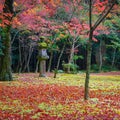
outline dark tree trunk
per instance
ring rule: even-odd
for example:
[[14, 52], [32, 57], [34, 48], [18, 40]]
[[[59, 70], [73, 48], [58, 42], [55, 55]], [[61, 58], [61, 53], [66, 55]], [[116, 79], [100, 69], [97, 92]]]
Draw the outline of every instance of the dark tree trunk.
[[92, 0], [89, 0], [89, 28], [90, 26], [89, 40], [87, 46], [87, 58], [86, 69], [86, 73], [85, 86], [85, 90], [84, 99], [87, 100], [88, 100], [89, 96], [89, 84], [90, 74], [91, 60], [92, 44], [93, 31], [92, 30]]
[[96, 59], [96, 63], [99, 67], [98, 71], [101, 72], [102, 70], [102, 66], [104, 65], [105, 61], [104, 57], [106, 53], [106, 45], [104, 40], [100, 40], [99, 45], [96, 49], [96, 56], [95, 54]]
[[54, 70], [54, 78], [58, 77], [57, 76], [58, 71], [60, 63], [61, 58], [63, 54], [65, 48], [65, 44], [64, 44], [62, 49], [58, 58], [57, 66]]
[[56, 69], [57, 67], [57, 71], [59, 69], [60, 61], [63, 54], [65, 48], [65, 44], [64, 44], [60, 54], [58, 60], [57, 65]]
[[19, 40], [19, 62], [18, 69], [18, 73], [21, 73], [22, 67], [22, 56], [21, 58], [22, 54], [21, 51], [21, 47], [20, 38]]
[[38, 71], [39, 65], [39, 60], [38, 58], [36, 65], [35, 73], [39, 72]]
[[111, 67], [114, 68], [115, 61], [116, 53], [117, 48], [114, 48], [112, 59], [112, 63]]
[[99, 72], [101, 72], [103, 63], [103, 58], [102, 52], [101, 48], [102, 50], [102, 45], [100, 44], [102, 44], [100, 40], [99, 52], [99, 62], [100, 60], [99, 67]]
[[89, 0], [89, 25], [90, 29], [89, 34], [89, 40], [87, 46], [87, 59], [86, 74], [85, 85], [85, 89], [84, 100], [88, 100], [89, 98], [89, 84], [90, 74], [91, 60], [92, 45], [92, 39], [94, 30], [95, 30], [106, 17], [109, 13], [111, 9], [112, 9], [115, 4], [116, 0], [113, 1], [109, 3], [109, 6], [106, 5], [106, 9], [103, 11], [101, 15], [98, 19], [94, 25], [92, 25], [92, 0]]
[[4, 41], [3, 39], [3, 44], [5, 48], [6, 49], [3, 49], [4, 56], [1, 57], [1, 60], [0, 63], [1, 61], [0, 65], [1, 69], [0, 70], [0, 81], [11, 81], [12, 79], [11, 64], [11, 50], [10, 35], [10, 28], [8, 27], [9, 28], [6, 27], [4, 31], [5, 37]]
[[53, 51], [51, 51], [50, 56], [49, 63], [48, 64], [48, 68], [47, 72], [50, 72], [51, 68], [52, 61], [53, 57]]
[[68, 62], [69, 66], [68, 65], [67, 73], [68, 73], [72, 72], [70, 70], [70, 64], [73, 63], [73, 59], [75, 46], [75, 43], [73, 42], [70, 52], [70, 57]]
[[89, 37], [89, 41], [87, 45], [87, 60], [86, 69], [86, 73], [85, 86], [85, 90], [84, 99], [87, 100], [88, 100], [89, 96], [89, 83], [90, 75], [91, 61], [92, 45], [92, 41], [93, 33], [91, 30]]
[[[4, 34], [4, 36], [2, 36], [3, 45], [5, 48], [3, 50], [4, 55], [0, 58], [1, 59], [0, 62], [0, 81], [9, 81], [13, 80], [12, 76], [11, 67], [11, 42], [10, 33], [11, 25], [5, 24], [4, 28], [2, 29]], [[13, 14], [13, 0], [6, 0], [4, 4], [3, 13], [6, 14]], [[10, 22], [12, 21], [12, 17], [8, 16], [5, 15], [4, 18], [5, 19], [9, 21]]]
[[65, 48], [65, 44], [64, 44], [60, 54], [58, 58], [57, 66], [55, 70], [54, 71], [54, 78], [58, 77], [57, 76], [58, 71], [60, 63], [61, 58], [63, 54]]
[[24, 71], [30, 72], [30, 67], [29, 69], [30, 65], [29, 67], [31, 57], [33, 52], [33, 50], [32, 46], [30, 46], [28, 54], [26, 57], [25, 62], [26, 60], [25, 64]]

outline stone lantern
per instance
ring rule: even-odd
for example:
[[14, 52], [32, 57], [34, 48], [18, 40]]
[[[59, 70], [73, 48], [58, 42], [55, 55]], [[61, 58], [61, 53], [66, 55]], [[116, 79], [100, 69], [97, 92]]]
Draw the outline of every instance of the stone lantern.
[[48, 46], [47, 45], [45, 42], [40, 42], [38, 43], [39, 51], [38, 58], [40, 62], [40, 69], [39, 67], [40, 71], [39, 77], [46, 77], [46, 60], [50, 58], [49, 57], [47, 54], [47, 50], [46, 50]]

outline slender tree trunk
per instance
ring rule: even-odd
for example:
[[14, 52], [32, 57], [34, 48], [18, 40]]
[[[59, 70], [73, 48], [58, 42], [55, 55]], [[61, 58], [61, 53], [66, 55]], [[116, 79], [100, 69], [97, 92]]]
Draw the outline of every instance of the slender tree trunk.
[[35, 73], [39, 72], [38, 71], [39, 65], [39, 60], [38, 58], [36, 65]]
[[89, 40], [87, 46], [87, 65], [86, 72], [85, 87], [84, 100], [88, 100], [89, 96], [89, 84], [90, 74], [91, 60], [92, 46], [92, 39], [94, 30], [95, 30], [106, 17], [110, 12], [110, 11], [113, 7], [115, 4], [116, 0], [110, 1], [109, 6], [105, 5], [108, 6], [106, 8], [102, 13], [102, 14], [98, 19], [94, 25], [92, 27], [92, 0], [89, 0], [89, 25], [90, 29], [89, 34]]
[[48, 69], [47, 72], [50, 72], [51, 68], [52, 61], [53, 57], [53, 51], [51, 51], [50, 57], [48, 65]]
[[89, 36], [89, 40], [87, 44], [87, 58], [86, 71], [85, 87], [85, 89], [84, 100], [88, 100], [89, 98], [89, 84], [90, 74], [91, 60], [92, 46], [92, 39], [93, 35], [92, 26], [92, 0], [90, 0], [89, 3], [89, 23], [90, 31]]
[[70, 64], [73, 63], [74, 50], [75, 46], [74, 42], [73, 42], [70, 53], [70, 58], [68, 63], [69, 63], [68, 69], [67, 72], [70, 73]]
[[89, 99], [89, 83], [90, 75], [91, 61], [92, 45], [92, 40], [91, 42], [93, 34], [92, 31], [89, 36], [89, 41], [87, 45], [87, 60], [86, 69], [86, 73], [85, 86], [85, 90], [84, 99], [87, 100]]
[[59, 56], [56, 69], [54, 71], [54, 78], [58, 77], [57, 76], [58, 71], [61, 58], [63, 54], [65, 47], [65, 43], [64, 45]]
[[19, 44], [18, 49], [19, 47], [18, 51], [19, 49], [19, 58], [17, 71], [19, 73], [21, 73], [22, 67], [22, 62], [21, 55], [22, 57], [21, 52], [21, 44], [19, 39]]
[[[11, 65], [11, 41], [10, 34], [11, 24], [7, 25], [6, 23], [3, 29], [2, 29], [4, 33], [4, 36], [2, 36], [3, 41], [3, 45], [5, 48], [3, 50], [4, 55], [1, 57], [0, 64], [0, 81], [9, 81], [13, 80], [12, 76]], [[3, 11], [4, 14], [13, 14], [14, 10], [13, 12], [13, 0], [5, 0]], [[4, 16], [4, 19], [8, 20], [10, 22], [12, 21], [12, 17]]]
[[29, 52], [27, 63], [26, 66], [27, 72], [30, 72], [30, 68], [29, 67], [30, 61], [33, 51], [32, 45], [31, 47], [30, 45]]
[[58, 71], [59, 67], [60, 61], [63, 54], [65, 48], [65, 44], [64, 44], [60, 54], [58, 58], [57, 67], [56, 67]]
[[[21, 46], [22, 48], [22, 50], [21, 54], [22, 52], [21, 56], [22, 54], [21, 59], [22, 64], [21, 68], [21, 72], [25, 72], [26, 64], [28, 53], [26, 51], [25, 43], [23, 42]], [[27, 46], [27, 45], [26, 44], [26, 46]]]
[[102, 54], [102, 43], [101, 42], [103, 41], [100, 40], [99, 53], [99, 72], [101, 72], [102, 66], [102, 60], [103, 62], [102, 57], [103, 59]]
[[23, 72], [26, 72], [27, 65], [27, 61], [29, 54], [25, 48], [24, 55], [24, 65]]
[[11, 45], [14, 43], [15, 39], [19, 32], [21, 32], [21, 30], [19, 31], [17, 31], [13, 37], [11, 41]]
[[74, 50], [75, 46], [73, 42], [71, 50], [70, 55], [69, 63], [72, 63], [73, 62]]
[[112, 65], [111, 65], [113, 69], [114, 66], [116, 53], [116, 48], [114, 48], [112, 60]]

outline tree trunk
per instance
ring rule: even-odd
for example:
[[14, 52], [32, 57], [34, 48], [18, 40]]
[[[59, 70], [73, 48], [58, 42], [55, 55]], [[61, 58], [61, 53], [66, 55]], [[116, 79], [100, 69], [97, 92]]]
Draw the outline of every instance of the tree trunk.
[[19, 75], [20, 74], [22, 69], [22, 56], [21, 58], [22, 54], [21, 51], [21, 47], [20, 38], [19, 41], [19, 48], [18, 46], [19, 50], [19, 58], [17, 71]]
[[26, 72], [27, 64], [29, 53], [27, 50], [29, 48], [26, 49], [25, 47], [24, 56], [24, 60], [23, 64], [24, 62], [24, 67], [22, 71], [22, 72]]
[[[0, 64], [0, 81], [9, 81], [13, 80], [12, 76], [11, 67], [11, 41], [10, 34], [11, 24], [7, 25], [9, 24], [5, 24], [4, 28], [2, 28], [3, 32], [4, 32], [4, 36], [2, 36], [3, 44], [3, 45], [5, 48], [3, 50], [4, 55], [1, 57]], [[3, 11], [4, 14], [12, 14], [14, 13], [13, 8], [13, 0], [5, 0]], [[12, 17], [4, 15], [4, 19], [9, 21], [10, 22], [12, 21]]]
[[56, 69], [58, 70], [59, 68], [60, 61], [63, 54], [65, 48], [65, 44], [64, 44], [60, 54], [58, 60]]
[[74, 53], [75, 43], [73, 42], [70, 53], [70, 58], [68, 64], [69, 62], [69, 64], [68, 68], [67, 73], [70, 73], [70, 64], [73, 63], [73, 59]]
[[91, 32], [89, 36], [89, 41], [87, 45], [87, 60], [86, 69], [86, 73], [85, 86], [85, 90], [84, 99], [87, 100], [88, 100], [89, 96], [89, 83], [90, 75], [91, 61], [92, 45], [92, 39], [93, 33]]
[[56, 69], [54, 71], [54, 78], [56, 78], [58, 71], [61, 58], [63, 54], [65, 47], [65, 43], [64, 45], [59, 56]]
[[99, 72], [101, 72], [102, 68], [102, 62], [103, 64], [102, 60], [103, 62], [102, 51], [102, 47], [101, 43], [102, 44], [100, 39], [99, 53]]
[[99, 43], [99, 45], [96, 49], [96, 56], [95, 54], [96, 63], [98, 66], [98, 72], [101, 72], [102, 68], [103, 64], [104, 66], [105, 61], [104, 57], [106, 53], [106, 48], [105, 41], [104, 40], [100, 40]]
[[110, 1], [109, 6], [105, 5], [109, 8], [107, 8], [103, 11], [101, 15], [93, 26], [92, 25], [92, 0], [89, 0], [89, 25], [90, 29], [89, 34], [89, 40], [87, 46], [87, 65], [86, 74], [85, 85], [85, 89], [84, 100], [88, 100], [89, 96], [89, 84], [90, 74], [91, 60], [92, 46], [92, 39], [94, 30], [95, 30], [106, 17], [108, 15], [115, 4], [116, 0], [111, 1], [113, 2]]
[[39, 72], [38, 71], [39, 64], [39, 60], [38, 58], [36, 65], [35, 73]]
[[26, 61], [26, 62], [25, 66], [24, 71], [30, 72], [30, 70], [29, 65], [30, 61], [33, 51], [33, 49], [31, 45], [30, 46], [28, 54]]
[[88, 100], [89, 98], [89, 84], [90, 74], [91, 60], [92, 46], [92, 39], [93, 35], [92, 26], [92, 0], [90, 0], [89, 3], [89, 28], [90, 26], [89, 40], [87, 46], [87, 58], [86, 69], [86, 73], [85, 86], [84, 100]]
[[111, 65], [113, 69], [114, 66], [116, 53], [116, 48], [114, 48], [112, 60], [112, 65]]
[[53, 57], [53, 51], [51, 51], [50, 57], [48, 65], [48, 69], [47, 72], [50, 72], [51, 68], [52, 61]]
[[3, 49], [3, 52], [4, 54], [1, 58], [1, 59], [0, 63], [1, 61], [0, 66], [0, 81], [9, 81], [13, 80], [12, 76], [11, 67], [11, 50], [10, 35], [10, 27], [7, 27], [3, 29], [5, 36], [3, 37], [5, 37], [3, 41], [3, 46], [4, 44], [5, 49]]

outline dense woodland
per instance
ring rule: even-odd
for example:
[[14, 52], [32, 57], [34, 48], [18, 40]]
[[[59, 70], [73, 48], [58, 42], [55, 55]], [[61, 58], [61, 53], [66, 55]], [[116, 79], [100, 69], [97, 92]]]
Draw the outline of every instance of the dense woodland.
[[120, 118], [120, 51], [120, 0], [0, 0], [0, 120], [58, 120], [119, 120]]
[[[0, 32], [1, 30], [0, 45], [0, 53], [1, 59], [4, 55], [4, 48], [5, 50], [4, 41], [4, 34], [5, 36], [4, 26], [10, 24], [11, 44], [12, 71], [13, 72], [38, 72], [38, 62], [37, 58], [38, 54], [38, 41], [45, 41], [48, 45], [48, 50], [49, 60], [47, 60], [47, 71], [52, 71], [57, 67], [58, 69], [63, 70], [65, 65], [71, 66], [71, 70], [73, 67], [79, 71], [86, 69], [86, 44], [87, 46], [89, 28], [88, 21], [88, 1], [84, 1], [79, 0], [75, 1], [51, 1], [49, 2], [36, 0], [36, 4], [31, 0], [30, 2], [20, 1], [15, 0], [11, 9], [14, 5], [14, 14], [11, 19], [13, 19], [11, 24], [8, 20], [1, 20], [8, 16], [6, 15], [1, 15]], [[120, 18], [118, 0], [115, 5], [113, 10], [108, 14], [106, 18], [95, 31], [93, 40], [92, 45], [92, 69], [97, 72], [100, 71], [107, 71], [120, 69], [120, 35], [119, 31], [120, 27]], [[99, 3], [94, 1], [93, 12], [93, 23], [95, 22], [96, 18], [100, 16], [100, 12], [105, 8], [106, 1], [102, 1]], [[11, 17], [10, 13], [7, 13], [9, 17]], [[2, 0], [1, 2], [1, 10], [2, 8]], [[10, 5], [12, 4], [12, 0], [11, 1]]]
[[0, 6], [1, 10], [1, 14], [0, 19], [1, 19], [0, 28], [1, 32], [0, 43], [0, 64], [1, 62], [0, 73], [1, 79], [12, 80], [12, 72], [19, 72], [17, 73], [26, 72], [39, 72], [39, 66], [38, 51], [39, 53], [38, 45], [41, 41], [47, 43], [47, 49], [49, 57], [49, 60], [47, 60], [47, 71], [58, 70], [62, 71], [75, 73], [79, 71], [87, 69], [88, 77], [90, 72], [90, 67], [96, 72], [106, 71], [111, 70], [115, 70], [119, 69], [120, 63], [120, 53], [119, 30], [120, 26], [119, 13], [119, 1], [83, 1], [79, 0], [75, 1], [59, 1], [44, 1], [40, 0], [32, 1], [32, 0], [24, 2], [26, 1], [2, 0]]

